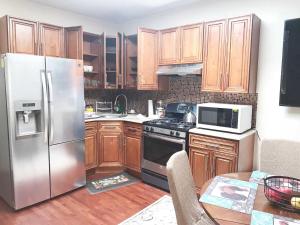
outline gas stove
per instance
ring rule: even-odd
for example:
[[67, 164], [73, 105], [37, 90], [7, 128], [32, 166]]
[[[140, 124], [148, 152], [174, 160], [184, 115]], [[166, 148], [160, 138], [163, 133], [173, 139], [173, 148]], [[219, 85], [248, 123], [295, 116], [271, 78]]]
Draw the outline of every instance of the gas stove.
[[181, 138], [186, 138], [188, 130], [196, 126], [195, 125], [195, 124], [190, 123], [186, 123], [177, 119], [178, 118], [161, 118], [163, 119], [158, 119], [145, 122], [144, 125], [144, 131], [149, 132], [167, 135], [176, 137]]

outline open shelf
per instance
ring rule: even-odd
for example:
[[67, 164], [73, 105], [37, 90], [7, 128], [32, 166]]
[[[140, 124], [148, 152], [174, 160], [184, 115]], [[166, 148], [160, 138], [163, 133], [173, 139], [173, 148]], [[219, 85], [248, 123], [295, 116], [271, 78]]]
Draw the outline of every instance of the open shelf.
[[97, 71], [87, 72], [89, 71], [84, 71], [84, 74], [93, 75], [99, 74], [99, 72]]

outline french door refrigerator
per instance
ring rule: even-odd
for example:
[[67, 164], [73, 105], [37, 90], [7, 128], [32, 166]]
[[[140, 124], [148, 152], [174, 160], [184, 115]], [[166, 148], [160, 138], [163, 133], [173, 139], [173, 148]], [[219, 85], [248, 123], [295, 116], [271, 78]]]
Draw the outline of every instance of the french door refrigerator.
[[51, 198], [85, 185], [86, 181], [84, 163], [84, 94], [82, 61], [70, 59], [17, 54], [6, 54], [1, 56], [0, 68], [0, 195], [13, 209], [20, 209]]

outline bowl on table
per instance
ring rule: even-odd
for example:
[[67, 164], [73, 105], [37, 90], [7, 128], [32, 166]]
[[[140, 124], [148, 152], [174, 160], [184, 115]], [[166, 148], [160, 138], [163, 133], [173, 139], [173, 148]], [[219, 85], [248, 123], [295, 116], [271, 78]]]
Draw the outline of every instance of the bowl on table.
[[266, 197], [269, 201], [275, 205], [287, 210], [294, 212], [300, 213], [300, 179], [293, 178], [284, 176], [270, 176], [264, 179], [264, 193]]

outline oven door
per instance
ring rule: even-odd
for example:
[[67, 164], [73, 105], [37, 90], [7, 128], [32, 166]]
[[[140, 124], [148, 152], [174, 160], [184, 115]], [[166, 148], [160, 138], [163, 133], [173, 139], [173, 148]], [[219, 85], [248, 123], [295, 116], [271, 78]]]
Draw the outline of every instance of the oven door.
[[143, 139], [143, 153], [142, 168], [149, 170], [162, 175], [166, 176], [166, 164], [170, 157], [175, 153], [182, 150], [185, 150], [186, 143], [185, 139], [181, 139], [173, 137], [170, 137], [162, 135], [144, 132]]

